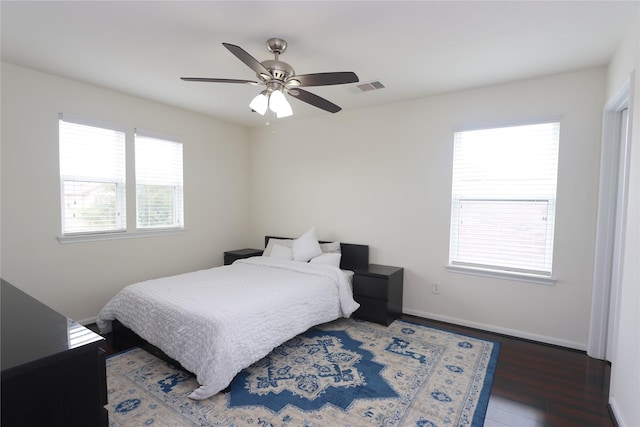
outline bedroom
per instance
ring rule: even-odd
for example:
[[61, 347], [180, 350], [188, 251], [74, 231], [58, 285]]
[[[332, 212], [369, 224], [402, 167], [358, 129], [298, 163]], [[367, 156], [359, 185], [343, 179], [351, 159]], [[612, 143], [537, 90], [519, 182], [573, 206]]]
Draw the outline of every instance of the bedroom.
[[[2, 65], [2, 275], [69, 317], [90, 323], [109, 298], [126, 284], [145, 279], [221, 265], [223, 251], [244, 247], [260, 247], [264, 234], [296, 235], [315, 225], [320, 238], [370, 244], [372, 262], [405, 267], [405, 312], [585, 350], [589, 341], [596, 230], [603, 106], [615, 95], [638, 64], [637, 20], [610, 60], [590, 67], [575, 65], [564, 72], [440, 93], [385, 105], [366, 106], [368, 94], [356, 95], [366, 105], [331, 115], [301, 117], [265, 126], [247, 127], [136, 96], [11, 63], [10, 57]], [[459, 125], [536, 117], [549, 114], [561, 115], [568, 134], [561, 144], [558, 190], [562, 210], [556, 225], [555, 287], [447, 273], [450, 201], [451, 129]], [[174, 235], [60, 245], [60, 204], [57, 156], [57, 118], [60, 111], [180, 135], [185, 143], [185, 201], [186, 232]], [[205, 75], [225, 77], [222, 66], [229, 66], [229, 78], [245, 71], [218, 43], [225, 40], [247, 46], [260, 46], [264, 38], [225, 32], [202, 42], [202, 51], [216, 51], [220, 61], [199, 65]], [[629, 357], [619, 353], [621, 367], [638, 357], [637, 288], [637, 270], [625, 270], [624, 290], [629, 306], [624, 306], [619, 334], [633, 348]], [[245, 103], [252, 97], [253, 88], [211, 88], [180, 86], [185, 90], [202, 92], [204, 100], [217, 96], [219, 90]], [[618, 378], [620, 403], [633, 416], [632, 385]], [[638, 259], [638, 233], [627, 238], [628, 258]], [[638, 217], [637, 199], [630, 198], [627, 212], [630, 223]], [[327, 52], [327, 63], [316, 59], [315, 67], [333, 69], [338, 65]], [[357, 70], [364, 81], [381, 78], [374, 70]], [[637, 195], [638, 164], [636, 155], [631, 171]], [[378, 49], [378, 61], [394, 56], [393, 50]], [[430, 293], [433, 280], [442, 283], [440, 295]], [[347, 52], [339, 65], [351, 70]], [[258, 47], [249, 49], [256, 56], [266, 53]], [[333, 89], [326, 95], [334, 101], [338, 92]], [[9, 18], [3, 3], [3, 21]], [[183, 74], [193, 70], [177, 67]], [[637, 146], [637, 131], [631, 143]]]

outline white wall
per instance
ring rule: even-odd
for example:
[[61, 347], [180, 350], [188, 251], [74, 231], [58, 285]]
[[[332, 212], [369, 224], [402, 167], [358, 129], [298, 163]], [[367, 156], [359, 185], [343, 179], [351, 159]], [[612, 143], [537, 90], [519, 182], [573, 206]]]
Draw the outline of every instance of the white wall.
[[[222, 264], [222, 251], [247, 245], [261, 247], [263, 234], [298, 235], [314, 224], [321, 238], [371, 245], [371, 262], [405, 266], [405, 312], [479, 327], [578, 348], [585, 348], [591, 295], [601, 115], [605, 89], [605, 70], [596, 69], [438, 96], [393, 105], [300, 120], [284, 120], [269, 127], [247, 130], [185, 111], [4, 63], [2, 69], [2, 210], [1, 261], [3, 277], [68, 316], [80, 320], [91, 319], [115, 292], [130, 282]], [[461, 125], [533, 118], [551, 115], [561, 116], [561, 139], [554, 275], [559, 279], [555, 287], [447, 273], [443, 267], [447, 264], [453, 127]], [[71, 113], [181, 136], [185, 145], [186, 231], [183, 235], [60, 245], [56, 239], [60, 232], [60, 213], [57, 141], [58, 112]], [[441, 295], [431, 295], [431, 280], [441, 281]]]
[[[264, 233], [296, 237], [314, 224], [320, 238], [370, 245], [372, 263], [404, 266], [404, 312], [469, 325], [581, 349], [586, 348], [590, 312], [602, 112], [606, 84], [604, 68], [584, 71], [448, 94], [391, 105], [300, 120], [283, 120], [268, 127], [253, 129], [251, 136], [251, 209], [253, 245], [260, 246]], [[541, 117], [557, 114], [561, 120], [561, 130], [554, 265], [555, 286], [550, 286], [449, 273], [445, 271], [448, 255], [453, 128], [474, 123], [492, 123]], [[433, 280], [441, 281], [441, 295], [432, 295], [430, 285]]]
[[[3, 63], [2, 74], [1, 238], [2, 277], [69, 317], [82, 321], [94, 318], [102, 306], [119, 290], [127, 284], [144, 279], [221, 265], [223, 251], [243, 247], [248, 239], [248, 187], [249, 137], [247, 129], [175, 108]], [[186, 234], [168, 236], [68, 244], [60, 244], [56, 238], [61, 233], [58, 154], [58, 115], [60, 111], [121, 124], [132, 130], [137, 127], [178, 136], [183, 144], [184, 156], [185, 213]], [[133, 214], [134, 200], [128, 199], [129, 228], [135, 227]]]
[[610, 403], [619, 425], [630, 427], [640, 426], [640, 407], [637, 400], [640, 395], [640, 262], [640, 188], [640, 113], [640, 35], [637, 25], [621, 45], [609, 66], [607, 84], [609, 97], [614, 96], [635, 70], [635, 78], [632, 82], [634, 89], [630, 119], [631, 130], [630, 147], [630, 160], [625, 230], [625, 236], [619, 310], [617, 322], [618, 327], [615, 337], [611, 372]]

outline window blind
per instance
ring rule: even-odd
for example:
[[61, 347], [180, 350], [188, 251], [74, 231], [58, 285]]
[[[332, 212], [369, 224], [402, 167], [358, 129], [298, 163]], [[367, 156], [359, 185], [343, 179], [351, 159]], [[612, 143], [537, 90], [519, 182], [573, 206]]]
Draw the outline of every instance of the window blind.
[[62, 217], [62, 234], [123, 231], [126, 227], [125, 196], [125, 131], [117, 126], [95, 121], [90, 119], [64, 114], [59, 116], [59, 151]]
[[141, 229], [152, 228], [183, 227], [183, 148], [181, 143], [159, 138], [153, 134], [136, 129], [135, 142], [135, 164], [136, 186], [137, 227]]
[[454, 136], [454, 160], [453, 165], [450, 261], [451, 265], [459, 265], [545, 275], [551, 276], [552, 265], [559, 138], [559, 122], [456, 132]]

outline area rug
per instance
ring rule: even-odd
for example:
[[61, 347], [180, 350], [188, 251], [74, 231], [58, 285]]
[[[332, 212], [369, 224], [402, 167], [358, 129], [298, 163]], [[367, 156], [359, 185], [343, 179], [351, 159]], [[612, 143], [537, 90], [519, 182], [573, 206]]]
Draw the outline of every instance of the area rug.
[[318, 426], [387, 426], [448, 427], [466, 426], [479, 427], [483, 425], [499, 351], [498, 343], [395, 320], [389, 327], [350, 319], [341, 319], [312, 329], [275, 349], [266, 357], [238, 374], [227, 391], [202, 401], [191, 400], [187, 397], [198, 385], [192, 375], [174, 367], [139, 348], [112, 356], [107, 361], [108, 397], [109, 420], [112, 427], [147, 426], [305, 427]]

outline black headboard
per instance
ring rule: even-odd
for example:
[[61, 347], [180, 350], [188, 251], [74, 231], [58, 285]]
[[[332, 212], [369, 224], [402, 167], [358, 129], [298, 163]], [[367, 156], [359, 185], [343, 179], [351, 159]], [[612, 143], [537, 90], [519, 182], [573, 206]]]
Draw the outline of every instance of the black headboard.
[[[341, 243], [341, 252], [342, 254], [340, 268], [347, 270], [356, 270], [367, 269], [369, 264], [369, 246], [367, 245]], [[293, 240], [292, 238], [271, 236], [265, 236], [265, 248], [270, 238], [279, 239], [288, 239]], [[320, 243], [330, 243], [326, 241], [320, 241]]]

